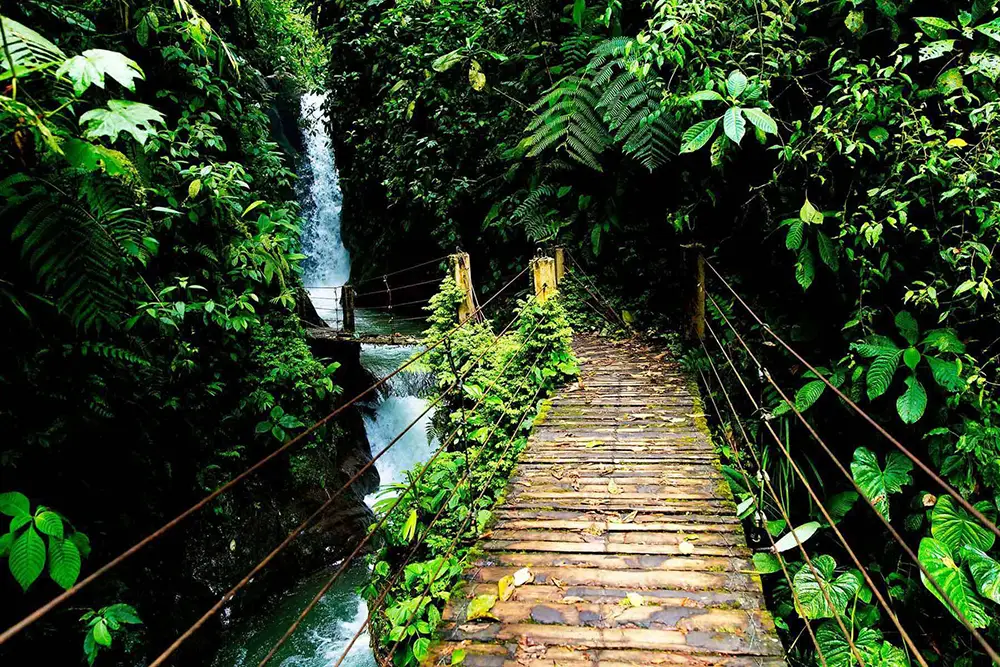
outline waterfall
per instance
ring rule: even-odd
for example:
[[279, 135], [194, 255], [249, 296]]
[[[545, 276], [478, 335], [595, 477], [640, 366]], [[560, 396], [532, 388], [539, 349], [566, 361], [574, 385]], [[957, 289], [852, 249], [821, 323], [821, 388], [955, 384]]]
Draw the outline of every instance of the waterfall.
[[323, 108], [327, 95], [310, 93], [302, 96], [300, 123], [304, 138], [305, 158], [302, 168], [303, 181], [307, 185], [300, 194], [305, 221], [301, 238], [303, 250], [308, 257], [303, 263], [304, 274], [303, 278], [318, 314], [332, 325], [339, 323], [339, 290], [335, 289], [347, 283], [350, 278], [351, 258], [341, 235], [342, 194], [331, 140]]

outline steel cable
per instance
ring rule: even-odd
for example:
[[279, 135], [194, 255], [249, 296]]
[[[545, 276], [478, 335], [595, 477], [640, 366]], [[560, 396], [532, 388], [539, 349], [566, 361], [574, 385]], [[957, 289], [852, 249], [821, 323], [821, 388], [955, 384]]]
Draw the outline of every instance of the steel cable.
[[[757, 365], [762, 377], [766, 379], [798, 416], [812, 436], [839, 470], [856, 490], [859, 495], [872, 510], [900, 546], [917, 566], [925, 579], [931, 583], [935, 590], [957, 618], [969, 631], [996, 664], [1000, 664], [1000, 656], [973, 626], [926, 568], [902, 537], [878, 510], [825, 442], [797, 409], [752, 352], [737, 330], [733, 326], [714, 300], [709, 296], [722, 318], [734, 333], [737, 339]], [[724, 347], [709, 325], [706, 326], [719, 346], [731, 367], [736, 371], [734, 364], [725, 351]], [[757, 406], [748, 388], [744, 385], [745, 390]], [[765, 423], [771, 431], [770, 425]]]
[[[166, 533], [184, 520], [233, 487], [262, 467], [313, 433], [348, 408], [372, 392], [437, 347], [469, 321], [469, 318], [454, 327], [415, 356], [316, 422], [250, 467], [246, 470], [215, 490], [116, 557], [62, 593], [45, 603], [0, 634], [0, 646], [102, 576]], [[530, 269], [526, 266], [522, 271], [487, 299], [480, 307], [480, 312]]]

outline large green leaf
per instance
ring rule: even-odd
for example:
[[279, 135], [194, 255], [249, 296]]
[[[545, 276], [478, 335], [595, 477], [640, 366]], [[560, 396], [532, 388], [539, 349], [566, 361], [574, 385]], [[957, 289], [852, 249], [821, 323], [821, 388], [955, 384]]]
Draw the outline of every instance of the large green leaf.
[[[976, 628], [984, 628], [990, 623], [990, 619], [964, 571], [956, 564], [951, 552], [945, 544], [933, 538], [923, 538], [919, 546], [918, 559], [930, 575], [964, 617]], [[958, 617], [921, 571], [921, 580], [927, 589], [944, 604], [957, 619]]]
[[821, 260], [827, 265], [830, 270], [835, 272], [839, 270], [839, 256], [836, 245], [833, 240], [821, 231], [818, 231], [816, 237], [818, 250]]
[[687, 97], [689, 101], [724, 101], [724, 98], [717, 92], [713, 90], [701, 90]]
[[923, 339], [922, 344], [932, 347], [941, 352], [949, 352], [957, 354], [961, 354], [965, 352], [965, 346], [958, 337], [956, 332], [952, 329], [948, 328], [929, 330]]
[[859, 447], [854, 452], [851, 469], [855, 481], [866, 497], [886, 520], [890, 520], [889, 507], [889, 494], [900, 493], [905, 485], [913, 483], [910, 474], [913, 467], [912, 462], [899, 452], [890, 452], [887, 457], [885, 470], [881, 469], [876, 455], [865, 447]]
[[900, 351], [899, 347], [889, 337], [878, 335], [873, 335], [860, 342], [851, 343], [851, 349], [857, 352], [864, 357], [869, 358]]
[[902, 395], [897, 399], [896, 405], [898, 413], [903, 422], [911, 424], [916, 422], [923, 416], [927, 403], [927, 395], [924, 388], [914, 374], [905, 378], [906, 389]]
[[975, 30], [988, 37], [996, 41], [1000, 42], [1000, 17], [988, 22], [975, 27]]
[[815, 258], [807, 244], [803, 244], [798, 256], [795, 271], [795, 279], [799, 283], [803, 290], [807, 290], [811, 285], [815, 277]]
[[839, 522], [853, 507], [859, 498], [859, 494], [854, 491], [844, 491], [831, 496], [826, 503], [827, 510], [834, 522]]
[[873, 359], [866, 374], [866, 391], [869, 399], [873, 400], [883, 395], [887, 390], [891, 383], [904, 351], [899, 349], [881, 354]]
[[64, 531], [63, 523], [61, 518], [56, 512], [50, 511], [45, 511], [36, 515], [34, 519], [36, 526], [41, 533], [60, 539], [63, 537]]
[[46, 554], [45, 546], [42, 538], [32, 525], [15, 540], [11, 547], [9, 559], [9, 568], [15, 579], [24, 591], [37, 579], [44, 569]]
[[800, 249], [802, 245], [804, 236], [805, 223], [798, 221], [793, 221], [789, 226], [785, 242], [787, 249], [794, 250]]
[[806, 197], [804, 203], [800, 209], [799, 216], [802, 221], [809, 224], [822, 224], [825, 215], [820, 211], [816, 209]]
[[746, 90], [748, 83], [748, 79], [743, 73], [738, 70], [733, 70], [729, 75], [726, 82], [727, 91], [730, 96], [734, 97], [738, 97]]
[[967, 545], [962, 548], [961, 553], [968, 564], [979, 593], [996, 603], [1000, 603], [1000, 563], [990, 557], [983, 551], [971, 545]]
[[13, 62], [17, 75], [22, 76], [28, 72], [45, 69], [58, 64], [65, 60], [65, 54], [53, 43], [35, 31], [9, 18], [0, 16], [5, 33], [6, 43], [3, 53], [4, 57], [0, 58], [0, 82], [11, 78], [10, 62]]
[[49, 575], [54, 582], [65, 589], [72, 588], [79, 576], [81, 568], [81, 556], [75, 543], [69, 539], [51, 538], [49, 544]]
[[958, 361], [950, 361], [944, 360], [924, 354], [923, 358], [927, 363], [937, 384], [947, 390], [955, 392], [963, 390], [966, 385], [965, 381], [961, 378], [960, 367]]
[[809, 382], [799, 389], [795, 397], [795, 406], [798, 411], [802, 412], [810, 408], [821, 396], [825, 390], [826, 384], [820, 380], [814, 380]]
[[116, 140], [121, 132], [129, 133], [140, 145], [144, 145], [150, 135], [155, 132], [154, 124], [165, 125], [165, 118], [158, 111], [146, 104], [122, 100], [110, 100], [106, 108], [95, 108], [80, 117], [80, 124], [85, 127], [86, 138], [109, 137], [112, 142]]
[[0, 493], [0, 513], [12, 517], [30, 513], [30, 503], [28, 499], [24, 494], [17, 492], [7, 492], [5, 493]]
[[835, 560], [830, 555], [821, 555], [812, 558], [812, 567], [807, 563], [793, 576], [793, 585], [798, 601], [800, 615], [810, 619], [829, 618], [845, 613], [846, 607], [860, 590], [862, 585], [861, 577], [853, 572], [846, 572], [835, 578], [833, 577], [836, 566]]
[[[853, 650], [836, 622], [832, 621], [826, 621], [816, 631], [816, 640], [827, 667], [852, 667], [860, 664]], [[879, 666], [879, 657], [883, 644], [881, 632], [871, 628], [862, 628], [852, 639], [857, 652], [860, 653], [865, 667], [874, 667]]]
[[777, 540], [774, 546], [775, 550], [780, 553], [794, 548], [810, 539], [821, 526], [818, 522], [813, 521], [801, 525], [797, 527]]
[[961, 548], [967, 545], [986, 551], [992, 547], [995, 541], [995, 534], [980, 525], [978, 521], [961, 507], [956, 505], [950, 495], [941, 495], [934, 506], [931, 516], [931, 530], [933, 537], [946, 545], [951, 552], [958, 554]]
[[905, 340], [911, 345], [915, 345], [918, 339], [919, 331], [919, 326], [912, 314], [907, 311], [900, 311], [895, 317], [895, 323], [898, 330]]
[[683, 133], [680, 150], [680, 154], [696, 151], [705, 145], [711, 138], [715, 131], [721, 117], [713, 119], [702, 121], [693, 125]]
[[745, 134], [746, 128], [746, 121], [739, 107], [731, 107], [724, 112], [723, 121], [723, 126], [726, 136], [731, 140], [738, 145]]
[[765, 133], [773, 134], [777, 134], [777, 124], [769, 115], [759, 108], [753, 107], [743, 108], [743, 113], [750, 123]]
[[75, 94], [80, 97], [92, 84], [104, 90], [106, 76], [110, 77], [130, 91], [135, 91], [135, 79], [145, 79], [144, 74], [136, 62], [117, 52], [100, 49], [91, 49], [65, 61], [56, 72], [57, 76], [65, 76], [72, 81]]

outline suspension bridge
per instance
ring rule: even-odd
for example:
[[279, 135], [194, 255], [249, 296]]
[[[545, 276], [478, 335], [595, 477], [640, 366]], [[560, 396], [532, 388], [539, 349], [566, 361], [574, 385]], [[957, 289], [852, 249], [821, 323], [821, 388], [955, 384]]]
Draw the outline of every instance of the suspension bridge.
[[[476, 512], [461, 513], [446, 499], [415, 533], [402, 563], [368, 604], [368, 615], [335, 663], [338, 667], [370, 626], [384, 624], [389, 596], [435, 525], [447, 514], [461, 522], [410, 612], [404, 613], [394, 640], [374, 651], [380, 667], [417, 663], [502, 667], [689, 665], [738, 667], [783, 665], [795, 647], [811, 643], [822, 667], [927, 665], [933, 651], [896, 610], [884, 580], [865, 567], [773, 425], [758, 397], [762, 385], [776, 391], [811, 437], [797, 446], [824, 453], [904, 553], [975, 642], [998, 665], [1000, 658], [975, 621], [968, 619], [939, 567], [933, 573], [880, 511], [768, 369], [767, 361], [807, 367], [840, 401], [845, 410], [906, 456], [932, 484], [991, 534], [1000, 537], [998, 527], [843, 392], [770, 326], [713, 264], [699, 257], [694, 267], [692, 346], [702, 352], [692, 377], [668, 353], [633, 337], [621, 342], [578, 333], [574, 345], [582, 369], [577, 381], [564, 387], [539, 408], [545, 385], [536, 382], [548, 347], [536, 339], [538, 326], [523, 328], [519, 312], [438, 393], [425, 410], [348, 479], [215, 602], [149, 664], [196, 664], [180, 650], [205, 624], [214, 618], [431, 410], [462, 390], [471, 371], [519, 325], [522, 343], [467, 411], [473, 415], [499, 382], [511, 393], [527, 392], [527, 408], [502, 414], [515, 435], [524, 424], [536, 423], [489, 526], [475, 531]], [[503, 301], [522, 292], [529, 302], [552, 298], [565, 278], [587, 295], [583, 302], [616, 328], [625, 323], [578, 262], [566, 267], [562, 258], [538, 257], [480, 304], [473, 290], [467, 255], [448, 259], [464, 297], [454, 326], [399, 366], [150, 533], [0, 634], [0, 649], [126, 562], [136, 557], [258, 471], [305, 444], [324, 425], [365, 398]], [[764, 471], [748, 413], [796, 474], [875, 602], [896, 629], [892, 643], [857, 629], [831, 574], [807, 546], [809, 536], [794, 526], [785, 503]], [[470, 456], [465, 423], [451, 430], [392, 503], [332, 571], [324, 584], [265, 655], [250, 657], [266, 666], [347, 568], [382, 538], [382, 531], [437, 458], [447, 451], [465, 451], [466, 469], [454, 488], [466, 488], [476, 504], [489, 490], [498, 468], [474, 485], [470, 474], [486, 447]], [[820, 609], [821, 613], [802, 613], [802, 631], [782, 646], [766, 605], [753, 551], [769, 554], [797, 609]], [[749, 507], [736, 507], [708, 429], [708, 419], [737, 427], [727, 438], [728, 459], [751, 493]], [[464, 579], [444, 606], [431, 592], [443, 564], [460, 555]], [[768, 542], [751, 550], [737, 513], [784, 521], [784, 535], [759, 530]], [[344, 306], [365, 292], [344, 295], [335, 296], [342, 318], [334, 328], [361, 340]], [[429, 604], [441, 606], [436, 628], [416, 617]], [[749, 379], [733, 358], [740, 349], [757, 371]], [[433, 284], [438, 276], [402, 283], [395, 292]], [[808, 602], [796, 582], [806, 574], [812, 583]], [[430, 633], [433, 639], [416, 652], [412, 637]], [[498, 445], [503, 457], [516, 445], [514, 435]], [[802, 555], [794, 573], [782, 553]], [[488, 442], [502, 422], [485, 425]], [[381, 298], [393, 298], [386, 274]], [[747, 396], [745, 401], [728, 390], [735, 385]]]

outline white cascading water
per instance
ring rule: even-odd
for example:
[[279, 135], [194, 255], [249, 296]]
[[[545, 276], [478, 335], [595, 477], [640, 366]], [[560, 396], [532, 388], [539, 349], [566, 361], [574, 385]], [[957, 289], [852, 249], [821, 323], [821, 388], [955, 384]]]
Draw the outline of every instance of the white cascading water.
[[[306, 256], [303, 279], [318, 314], [334, 327], [339, 321], [337, 314], [339, 291], [332, 289], [343, 285], [350, 279], [351, 259], [341, 236], [342, 197], [330, 137], [322, 107], [327, 95], [307, 94], [302, 97], [301, 127], [305, 144], [304, 181], [310, 185], [301, 192], [305, 222], [301, 243]], [[367, 603], [355, 592], [370, 576], [363, 563], [358, 562], [333, 586], [278, 654], [279, 667], [330, 667], [334, 665], [368, 615]], [[226, 641], [215, 662], [215, 667], [248, 667], [256, 664], [330, 574], [324, 572], [300, 582], [269, 608], [261, 608], [258, 615], [237, 620], [230, 628]], [[363, 419], [372, 454], [377, 453], [425, 410], [428, 401], [408, 392], [407, 381], [390, 384], [388, 394], [379, 398], [372, 415]], [[425, 431], [433, 413], [428, 411], [376, 464], [382, 486], [406, 481], [405, 472], [430, 458], [432, 448]], [[400, 366], [415, 351], [412, 347], [363, 345], [360, 363], [378, 378]], [[367, 631], [360, 636], [343, 663], [344, 667], [376, 667]], [[365, 502], [372, 506], [379, 494], [368, 494]]]

